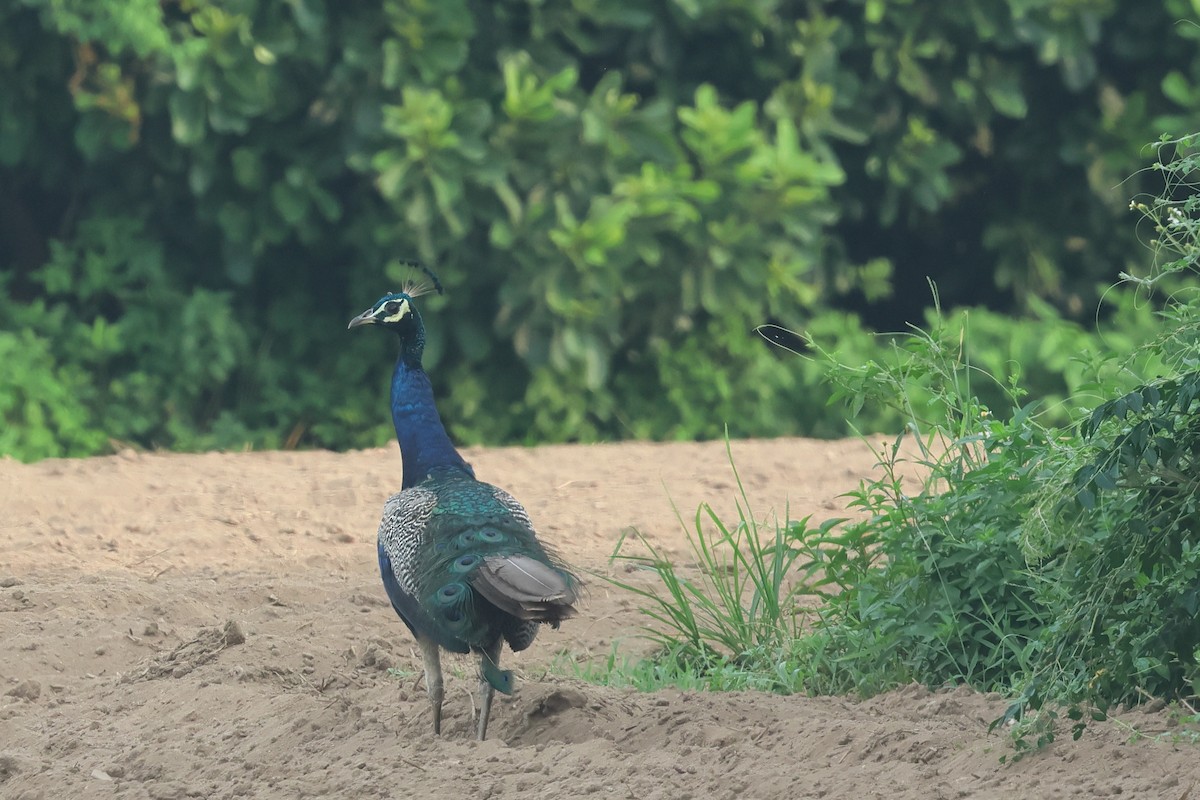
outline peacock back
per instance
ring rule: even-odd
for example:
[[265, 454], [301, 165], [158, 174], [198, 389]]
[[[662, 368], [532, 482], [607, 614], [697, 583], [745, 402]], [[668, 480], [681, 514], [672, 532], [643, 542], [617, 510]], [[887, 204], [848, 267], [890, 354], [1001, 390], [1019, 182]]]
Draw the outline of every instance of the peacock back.
[[516, 571], [536, 582], [540, 570], [550, 570], [547, 576], [574, 588], [578, 582], [565, 566], [538, 541], [525, 510], [511, 495], [458, 469], [433, 470], [423, 482], [388, 498], [379, 530], [379, 554], [381, 570], [393, 606], [414, 634], [429, 636], [448, 651], [461, 652], [484, 648], [502, 636], [514, 651], [531, 645], [540, 622], [558, 623], [551, 610], [540, 616], [535, 590], [526, 604], [510, 607], [491, 589], [497, 569]]

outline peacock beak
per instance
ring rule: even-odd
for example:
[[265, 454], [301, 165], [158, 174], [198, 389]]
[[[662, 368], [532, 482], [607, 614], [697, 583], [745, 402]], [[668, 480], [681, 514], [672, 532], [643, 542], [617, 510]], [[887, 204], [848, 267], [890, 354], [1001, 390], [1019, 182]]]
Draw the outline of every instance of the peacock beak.
[[351, 320], [348, 325], [347, 330], [370, 324], [375, 324], [376, 320], [374, 316], [375, 310], [373, 307], [365, 311]]

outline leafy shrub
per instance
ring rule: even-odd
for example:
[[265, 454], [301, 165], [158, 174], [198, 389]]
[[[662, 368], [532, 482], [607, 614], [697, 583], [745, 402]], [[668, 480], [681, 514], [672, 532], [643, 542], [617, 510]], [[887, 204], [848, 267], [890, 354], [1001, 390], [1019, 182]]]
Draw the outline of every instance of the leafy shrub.
[[1196, 473], [1200, 442], [1200, 370], [1200, 331], [1195, 294], [1186, 281], [1200, 263], [1200, 199], [1191, 191], [1199, 163], [1192, 138], [1161, 141], [1159, 168], [1167, 186], [1162, 196], [1132, 205], [1154, 226], [1157, 263], [1151, 279], [1133, 282], [1141, 288], [1164, 288], [1184, 278], [1183, 287], [1171, 293], [1161, 334], [1149, 347], [1167, 377], [1149, 380], [1100, 404], [1080, 423], [1069, 462], [1070, 481], [1045, 492], [1039, 505], [1049, 523], [1031, 532], [1027, 548], [1044, 561], [1042, 569], [1056, 579], [1045, 584], [1043, 602], [1057, 613], [1043, 635], [1044, 656], [1027, 678], [1013, 714], [1050, 700], [1067, 704], [1078, 735], [1089, 707], [1098, 718], [1116, 704], [1137, 702], [1146, 697], [1193, 698], [1200, 688], [1200, 562], [1194, 542], [1198, 522]]
[[[1111, 189], [1135, 158], [1133, 146], [1190, 108], [1199, 71], [1183, 0], [1150, 5], [974, 0], [937, 10], [872, 0], [644, 5], [627, 0], [548, 7], [511, 2], [331, 4], [318, 0], [160, 3], [144, 1], [18, 0], [0, 11], [0, 223], [0, 312], [9, 348], [36, 340], [39, 356], [0, 377], [7, 450], [23, 458], [104, 451], [110, 440], [178, 448], [293, 445], [347, 447], [378, 443], [391, 435], [379, 405], [391, 348], [381, 336], [338, 340], [347, 318], [400, 279], [400, 258], [417, 256], [437, 267], [450, 293], [427, 304], [434, 336], [428, 356], [452, 431], [462, 441], [539, 441], [631, 436], [673, 438], [755, 435], [846, 432], [843, 416], [818, 400], [819, 370], [782, 362], [748, 334], [763, 319], [816, 331], [860, 364], [870, 349], [860, 323], [832, 308], [863, 310], [874, 328], [920, 320], [927, 273], [961, 302], [1052, 317], [1034, 298], [1044, 296], [1069, 317], [1086, 319], [1095, 286], [1137, 253], [1136, 237], [1111, 223], [1123, 209]], [[1027, 377], [1037, 395], [1066, 397], [1074, 368], [1053, 361]]]
[[[867, 514], [863, 520], [844, 524], [831, 536], [810, 537], [799, 530], [793, 535], [812, 590], [822, 599], [807, 648], [815, 648], [808, 687], [823, 691], [872, 693], [915, 680], [932, 686], [961, 682], [985, 690], [1006, 689], [1014, 676], [1031, 665], [1047, 616], [1021, 542], [1028, 496], [1039, 488], [1050, 445], [1050, 432], [1031, 418], [1028, 406], [1002, 422], [978, 401], [975, 389], [985, 374], [963, 361], [963, 331], [935, 317], [938, 327], [911, 335], [905, 343], [905, 359], [875, 371], [867, 384], [857, 383], [854, 397], [864, 400], [863, 391], [881, 397], [890, 392], [911, 409], [906, 432], [878, 452], [880, 474], [849, 495], [851, 507]], [[932, 401], [919, 409], [905, 388], [915, 379], [923, 383]]]
[[1143, 697], [1194, 697], [1200, 687], [1200, 557], [1193, 539], [1200, 520], [1196, 474], [1200, 452], [1200, 416], [1195, 412], [1200, 395], [1200, 373], [1193, 371], [1173, 379], [1150, 384], [1098, 406], [1082, 427], [1084, 463], [1076, 470], [1072, 482], [1073, 502], [1061, 501], [1061, 526], [1076, 533], [1059, 539], [1048, 561], [1061, 579], [1046, 587], [1046, 602], [1063, 611], [1047, 629], [1047, 645], [1055, 663], [1069, 665], [1058, 689], [1077, 702], [1088, 702], [1103, 711], [1115, 703], [1132, 703]]

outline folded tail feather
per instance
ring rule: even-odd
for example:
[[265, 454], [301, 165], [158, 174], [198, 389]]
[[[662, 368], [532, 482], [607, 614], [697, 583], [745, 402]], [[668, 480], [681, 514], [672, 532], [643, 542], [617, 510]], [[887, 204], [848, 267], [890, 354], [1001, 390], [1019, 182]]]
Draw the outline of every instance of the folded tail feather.
[[574, 580], [556, 568], [539, 560], [518, 554], [488, 556], [473, 573], [470, 581], [473, 588], [484, 598], [501, 610], [519, 619], [555, 624], [576, 614], [573, 604], [578, 598]]

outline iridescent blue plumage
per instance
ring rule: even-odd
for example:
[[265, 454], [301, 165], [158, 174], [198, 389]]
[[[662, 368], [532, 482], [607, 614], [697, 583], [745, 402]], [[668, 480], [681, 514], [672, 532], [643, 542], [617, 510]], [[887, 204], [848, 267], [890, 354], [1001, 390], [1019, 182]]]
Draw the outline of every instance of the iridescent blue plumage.
[[435, 733], [439, 733], [443, 692], [439, 649], [480, 653], [482, 706], [477, 731], [479, 740], [485, 738], [493, 691], [511, 692], [512, 674], [498, 667], [501, 647], [506, 641], [515, 652], [530, 646], [541, 623], [554, 625], [573, 615], [580, 581], [539, 542], [526, 512], [512, 496], [497, 487], [479, 481], [450, 441], [435, 405], [431, 384], [420, 363], [425, 341], [423, 322], [413, 305], [412, 292], [390, 293], [349, 323], [351, 328], [373, 323], [393, 330], [400, 337], [401, 351], [392, 379], [391, 410], [403, 461], [402, 491], [387, 500], [379, 528], [378, 556], [385, 589], [394, 608], [416, 638], [423, 653]]
[[391, 414], [401, 450], [403, 466], [403, 488], [414, 486], [423, 479], [433, 467], [455, 467], [473, 475], [472, 469], [458, 453], [446, 432], [435, 404], [431, 383], [421, 364], [425, 340], [423, 324], [414, 308], [409, 314], [415, 332], [406, 337], [401, 333], [402, 349], [393, 373], [391, 385]]

